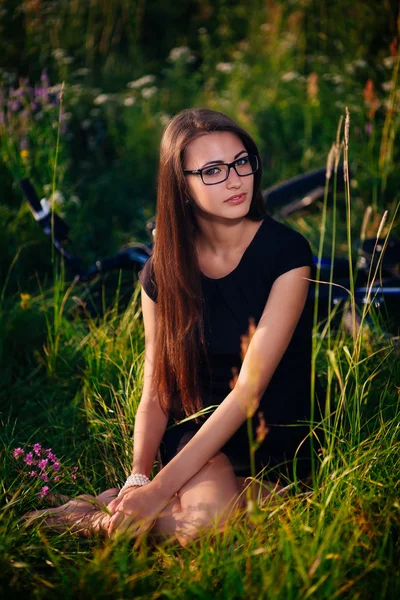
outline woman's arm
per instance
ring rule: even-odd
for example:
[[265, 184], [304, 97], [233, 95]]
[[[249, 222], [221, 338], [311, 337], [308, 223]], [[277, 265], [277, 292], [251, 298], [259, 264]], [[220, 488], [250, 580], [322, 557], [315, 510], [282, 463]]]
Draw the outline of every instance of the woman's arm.
[[164, 498], [169, 499], [214, 456], [248, 418], [253, 415], [291, 339], [306, 302], [311, 267], [301, 267], [291, 270], [278, 277], [274, 283], [261, 318], [249, 346], [241, 368], [236, 386], [188, 443], [184, 447], [157, 475], [153, 481], [159, 487], [160, 493]]
[[140, 473], [150, 476], [155, 457], [167, 425], [168, 417], [162, 410], [157, 397], [152, 387], [156, 325], [156, 317], [157, 305], [146, 293], [142, 288], [141, 294], [143, 318], [145, 333], [145, 347], [144, 380], [142, 395], [135, 419], [134, 434], [134, 453], [132, 473]]
[[156, 476], [149, 484], [126, 493], [113, 507], [108, 531], [111, 536], [116, 529], [121, 533], [131, 528], [134, 522], [138, 525], [137, 534], [145, 531], [151, 520], [157, 517], [176, 492], [200, 470], [225, 444], [246, 420], [248, 416], [253, 415], [291, 339], [304, 307], [307, 295], [311, 267], [299, 267], [284, 273], [275, 280], [261, 318], [247, 350], [235, 387], [185, 446]]

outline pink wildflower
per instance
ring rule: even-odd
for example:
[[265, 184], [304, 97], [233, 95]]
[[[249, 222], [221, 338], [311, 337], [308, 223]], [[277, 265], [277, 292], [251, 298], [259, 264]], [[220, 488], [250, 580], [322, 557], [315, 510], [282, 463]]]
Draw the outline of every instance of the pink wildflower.
[[75, 472], [78, 470], [78, 466], [74, 466], [73, 469], [74, 473]]
[[34, 453], [38, 456], [39, 456], [41, 452], [41, 448], [42, 449], [40, 444], [36, 443], [36, 445], [35, 443], [33, 447]]
[[33, 455], [31, 452], [26, 454], [24, 461], [27, 465], [32, 465], [33, 463]]
[[48, 477], [46, 473], [42, 473], [40, 476], [42, 480], [46, 482], [48, 481]]
[[60, 479], [59, 475], [56, 475], [53, 479], [54, 482], [58, 481]]
[[22, 455], [24, 454], [24, 450], [21, 448], [19, 447], [14, 449], [13, 454], [14, 458], [18, 459], [20, 455]]
[[72, 473], [74, 474], [71, 474], [71, 478], [74, 480], [76, 480], [76, 474]]
[[52, 461], [53, 462], [57, 462], [57, 459], [56, 455], [51, 452], [48, 452], [48, 459]]
[[41, 459], [43, 460], [39, 461], [38, 465], [40, 469], [45, 469], [48, 463], [48, 459]]
[[55, 471], [58, 471], [60, 468], [60, 464], [59, 462], [55, 462], [52, 466]]
[[49, 491], [49, 487], [47, 486], [43, 486], [40, 493], [40, 497], [43, 498]]
[[29, 472], [30, 477], [36, 477], [38, 473], [35, 471], [33, 470]]

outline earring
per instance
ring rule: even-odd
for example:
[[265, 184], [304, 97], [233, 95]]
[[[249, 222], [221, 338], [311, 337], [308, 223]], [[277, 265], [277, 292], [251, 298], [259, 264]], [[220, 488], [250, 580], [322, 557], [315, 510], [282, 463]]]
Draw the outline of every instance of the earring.
[[188, 204], [190, 203], [190, 198], [187, 194], [185, 197], [185, 203]]

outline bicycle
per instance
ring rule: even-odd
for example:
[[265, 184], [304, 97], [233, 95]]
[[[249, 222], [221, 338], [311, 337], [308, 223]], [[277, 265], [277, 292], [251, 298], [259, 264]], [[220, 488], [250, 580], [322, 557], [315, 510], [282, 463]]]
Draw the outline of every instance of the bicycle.
[[[106, 273], [113, 271], [127, 270], [138, 274], [152, 253], [156, 221], [154, 217], [146, 221], [146, 230], [150, 240], [147, 244], [135, 242], [122, 249], [113, 256], [101, 258], [87, 268], [84, 267], [82, 259], [72, 254], [67, 248], [69, 244], [68, 225], [56, 212], [52, 212], [49, 202], [45, 199], [39, 200], [35, 190], [27, 178], [19, 183], [34, 217], [46, 235], [50, 237], [57, 251], [62, 257], [71, 275], [78, 284], [88, 284], [102, 279]], [[385, 248], [384, 239], [369, 238], [355, 243], [355, 249], [358, 255], [354, 293], [354, 299], [358, 305], [368, 303], [390, 315], [394, 327], [400, 326], [400, 239], [393, 237], [388, 240]], [[308, 208], [324, 197], [326, 178], [326, 169], [317, 169], [272, 186], [263, 191], [263, 196], [267, 201], [270, 214], [279, 220]], [[350, 279], [349, 274], [349, 263], [347, 258], [334, 257], [333, 266], [330, 258], [323, 257], [320, 261], [315, 255], [313, 259], [314, 267], [313, 280], [319, 265], [319, 281], [328, 283], [333, 269], [333, 286], [320, 284], [318, 288], [319, 319], [327, 318], [333, 308], [349, 298]], [[86, 303], [86, 309], [93, 316], [101, 312], [95, 301], [96, 292], [92, 291], [92, 299]], [[338, 167], [337, 190], [339, 194], [344, 191], [343, 168]], [[375, 271], [379, 264], [380, 282], [370, 284], [370, 273]], [[310, 284], [310, 298], [315, 298], [316, 284]], [[331, 192], [330, 185], [327, 193]]]

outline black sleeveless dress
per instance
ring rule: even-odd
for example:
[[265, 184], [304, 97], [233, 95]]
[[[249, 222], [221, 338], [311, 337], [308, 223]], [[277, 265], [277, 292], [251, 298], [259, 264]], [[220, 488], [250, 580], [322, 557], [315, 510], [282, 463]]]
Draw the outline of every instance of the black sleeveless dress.
[[[295, 268], [308, 265], [314, 270], [310, 245], [303, 235], [267, 215], [246, 249], [238, 266], [225, 277], [213, 279], [201, 274], [204, 303], [204, 321], [205, 335], [211, 372], [207, 368], [205, 362], [200, 365], [200, 379], [204, 406], [219, 405], [231, 391], [230, 382], [233, 377], [233, 369], [240, 370], [241, 358], [240, 339], [248, 330], [249, 320], [252, 316], [257, 326], [260, 319], [274, 281], [282, 274]], [[264, 478], [275, 481], [279, 478], [292, 479], [294, 467], [298, 478], [305, 479], [310, 472], [311, 458], [311, 445], [309, 441], [311, 406], [311, 361], [313, 304], [310, 294], [292, 338], [261, 400], [259, 408], [251, 421], [253, 436], [255, 440], [260, 422], [259, 410], [262, 414], [269, 432], [255, 454], [256, 473], [263, 469]], [[251, 476], [248, 425], [246, 421], [221, 449], [230, 459], [236, 475]], [[160, 448], [161, 459], [163, 466], [175, 456], [182, 437], [188, 432], [196, 432], [209, 415], [205, 415], [197, 425], [193, 420], [177, 425], [175, 419], [170, 417]], [[151, 256], [139, 274], [140, 282], [150, 298], [157, 302], [157, 291]], [[317, 377], [315, 384], [314, 421], [320, 421], [325, 399], [325, 393]]]

